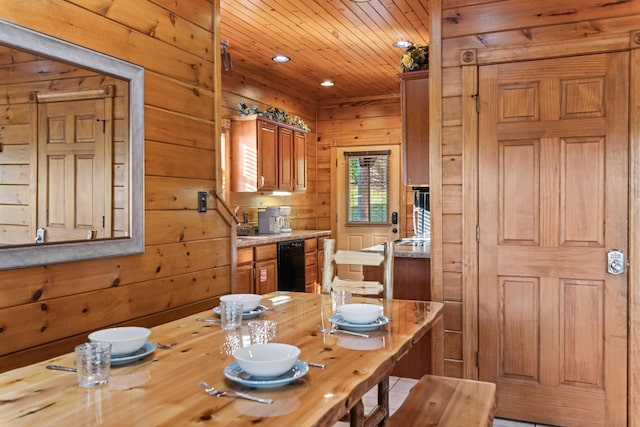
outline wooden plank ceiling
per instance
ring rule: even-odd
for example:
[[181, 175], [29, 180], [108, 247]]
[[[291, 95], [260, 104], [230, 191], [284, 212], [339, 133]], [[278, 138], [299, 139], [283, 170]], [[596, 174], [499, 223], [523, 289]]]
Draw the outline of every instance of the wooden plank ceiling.
[[[345, 0], [221, 0], [221, 41], [228, 44], [227, 52], [231, 54], [233, 66], [232, 72], [260, 78], [276, 87], [320, 101], [394, 94], [399, 93], [400, 58], [405, 49], [393, 47], [392, 43], [402, 38], [418, 45], [427, 45], [429, 41], [429, 0], [372, 0], [361, 3]], [[289, 63], [276, 63], [271, 60], [278, 53], [292, 58]], [[326, 88], [320, 86], [320, 82], [327, 79], [334, 81], [336, 86]]]

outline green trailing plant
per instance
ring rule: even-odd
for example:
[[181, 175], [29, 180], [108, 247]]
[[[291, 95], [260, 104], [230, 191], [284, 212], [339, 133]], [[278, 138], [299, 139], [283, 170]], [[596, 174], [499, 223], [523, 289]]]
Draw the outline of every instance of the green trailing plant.
[[244, 100], [241, 99], [238, 103], [237, 106], [237, 110], [239, 114], [241, 117], [245, 117], [249, 115], [258, 114], [259, 111], [257, 105], [254, 104], [251, 108], [246, 104]]
[[290, 116], [286, 110], [268, 106], [270, 107], [261, 112], [255, 104], [250, 107], [241, 99], [237, 105], [237, 110], [240, 116], [243, 117], [250, 115], [256, 114], [275, 121], [292, 125], [308, 131], [309, 128], [301, 118], [297, 116]]

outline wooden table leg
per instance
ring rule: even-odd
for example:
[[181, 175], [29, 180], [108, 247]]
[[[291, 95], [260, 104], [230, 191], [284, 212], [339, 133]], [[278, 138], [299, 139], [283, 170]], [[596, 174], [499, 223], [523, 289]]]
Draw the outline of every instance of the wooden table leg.
[[350, 427], [363, 427], [365, 418], [364, 409], [364, 404], [362, 400], [359, 400], [350, 410]]
[[383, 420], [378, 425], [383, 426], [386, 421], [389, 417], [390, 412], [389, 411], [389, 378], [387, 375], [378, 385], [378, 407], [382, 408], [386, 413]]

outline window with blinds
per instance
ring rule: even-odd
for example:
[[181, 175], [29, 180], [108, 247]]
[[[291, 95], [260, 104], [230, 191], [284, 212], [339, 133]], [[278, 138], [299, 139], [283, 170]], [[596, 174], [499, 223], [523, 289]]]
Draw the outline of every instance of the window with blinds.
[[347, 223], [352, 225], [357, 224], [381, 224], [388, 223], [388, 211], [389, 199], [388, 195], [389, 183], [389, 159], [390, 151], [368, 151], [366, 152], [345, 152], [347, 165], [346, 170]]

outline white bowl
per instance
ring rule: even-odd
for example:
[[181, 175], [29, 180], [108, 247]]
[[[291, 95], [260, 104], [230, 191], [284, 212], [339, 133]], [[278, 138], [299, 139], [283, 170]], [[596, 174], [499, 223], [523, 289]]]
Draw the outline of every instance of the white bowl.
[[149, 329], [141, 327], [115, 327], [96, 331], [88, 335], [90, 341], [95, 342], [99, 341], [111, 343], [112, 346], [111, 355], [116, 356], [132, 353], [144, 346], [151, 332]]
[[243, 311], [246, 312], [254, 310], [257, 308], [263, 296], [256, 294], [228, 294], [220, 297], [220, 301], [241, 301], [243, 304]]
[[238, 348], [233, 355], [242, 370], [256, 377], [275, 377], [283, 374], [292, 368], [297, 360], [300, 353], [300, 349], [292, 345], [280, 343], [265, 343]]
[[341, 305], [338, 309], [340, 314], [345, 321], [358, 324], [368, 324], [373, 322], [381, 316], [383, 311], [383, 307], [375, 304], [354, 303], [352, 304], [347, 304]]

